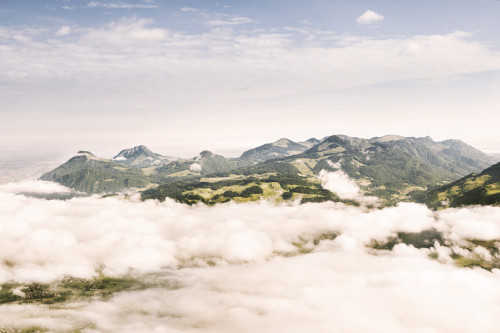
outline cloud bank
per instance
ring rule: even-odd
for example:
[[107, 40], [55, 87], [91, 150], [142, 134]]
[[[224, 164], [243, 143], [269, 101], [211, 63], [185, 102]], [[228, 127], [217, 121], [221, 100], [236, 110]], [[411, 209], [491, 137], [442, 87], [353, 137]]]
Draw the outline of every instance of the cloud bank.
[[34, 193], [68, 193], [72, 190], [59, 184], [53, 182], [32, 180], [27, 180], [20, 182], [10, 182], [6, 184], [0, 186], [0, 193], [12, 193], [17, 194], [25, 192]]
[[[438, 252], [442, 260], [450, 254], [437, 244], [429, 249], [415, 249], [412, 245], [399, 244], [391, 251], [380, 251], [375, 254], [365, 246], [374, 240], [384, 241], [400, 232], [418, 232], [434, 228], [456, 244], [471, 238], [490, 240], [500, 237], [500, 207], [474, 207], [433, 212], [419, 204], [401, 204], [396, 207], [372, 210], [334, 203], [277, 206], [268, 202], [189, 207], [172, 201], [160, 202], [91, 197], [62, 201], [37, 199], [15, 194], [3, 187], [0, 194], [0, 282], [54, 281], [68, 275], [90, 279], [100, 273], [117, 276], [132, 274], [140, 279], [155, 281], [155, 286], [143, 290], [122, 292], [107, 300], [83, 300], [58, 307], [29, 304], [0, 305], [0, 322], [7, 327], [23, 328], [38, 326], [58, 332], [84, 328], [105, 332], [131, 332], [144, 331], [167, 332], [275, 332], [279, 330], [329, 332], [333, 330], [345, 332], [495, 332], [499, 313], [500, 279], [498, 270], [467, 269], [429, 259], [429, 253]], [[31, 183], [31, 191], [39, 187], [48, 185]], [[490, 256], [478, 247], [477, 255]]]
[[[183, 31], [146, 18], [128, 17], [90, 27], [71, 25], [67, 35], [54, 35], [55, 29], [0, 27], [1, 65], [0, 85], [5, 113], [4, 136], [25, 147], [40, 141], [48, 145], [61, 144], [57, 137], [67, 135], [74, 145], [85, 145], [91, 140], [99, 148], [109, 130], [104, 124], [114, 122], [113, 135], [115, 147], [123, 143], [123, 138], [129, 138], [129, 145], [147, 137], [156, 142], [172, 142], [176, 139], [185, 144], [219, 141], [221, 145], [228, 145], [228, 127], [241, 130], [241, 146], [255, 141], [255, 127], [264, 136], [272, 138], [283, 119], [299, 119], [302, 126], [290, 124], [292, 130], [302, 136], [330, 135], [332, 131], [347, 131], [356, 136], [378, 136], [393, 131], [405, 131], [410, 135], [444, 135], [443, 139], [451, 136], [469, 135], [461, 139], [472, 141], [484, 136], [490, 141], [495, 140], [484, 127], [493, 126], [493, 121], [482, 125], [483, 130], [464, 134], [454, 130], [469, 123], [465, 118], [471, 106], [481, 111], [483, 116], [493, 118], [497, 115], [491, 112], [496, 96], [494, 87], [471, 89], [457, 98], [445, 93], [422, 98], [420, 94], [434, 84], [454, 86], [455, 81], [467, 80], [467, 76], [500, 70], [500, 56], [493, 46], [478, 41], [471, 33], [459, 32], [408, 36], [374, 37], [341, 34], [308, 26], [266, 28], [238, 16], [204, 16], [200, 14], [198, 30]], [[371, 93], [362, 87], [376, 87], [394, 84], [410, 94]], [[426, 116], [432, 117], [439, 126], [426, 129], [429, 133], [420, 133], [414, 128], [428, 128], [408, 125], [408, 117], [418, 125]], [[349, 89], [357, 90], [372, 103], [367, 104]], [[438, 110], [457, 110], [455, 118]], [[137, 114], [146, 114], [139, 127], [135, 118]], [[390, 113], [383, 121], [377, 116], [381, 111]], [[210, 21], [231, 23], [223, 25], [205, 25]], [[203, 128], [204, 138], [191, 134]], [[409, 111], [403, 115], [400, 111], [402, 106]], [[445, 125], [449, 132], [437, 131]], [[336, 119], [332, 128], [325, 125]], [[368, 120], [362, 124], [356, 120], [361, 118]], [[19, 130], [18, 123], [27, 123]], [[404, 88], [406, 83], [416, 88]], [[180, 130], [190, 127], [193, 131]], [[373, 122], [376, 126], [365, 125]]]
[[[7, 69], [1, 81], [22, 90], [25, 83], [52, 81], [52, 84], [70, 79], [79, 84], [68, 88], [83, 89], [94, 94], [109, 83], [114, 91], [128, 92], [133, 95], [145, 93], [158, 93], [158, 97], [167, 93], [166, 101], [173, 98], [186, 97], [196, 90], [200, 99], [212, 96], [218, 100], [222, 91], [227, 98], [279, 97], [285, 94], [351, 87], [402, 80], [428, 80], [453, 77], [457, 75], [499, 69], [500, 65], [498, 54], [483, 44], [473, 41], [470, 34], [455, 32], [450, 34], [377, 39], [354, 36], [345, 36], [326, 31], [278, 29], [271, 30], [261, 29], [243, 31], [233, 30], [231, 26], [253, 22], [245, 17], [231, 17], [222, 20], [218, 19], [208, 21], [214, 28], [199, 34], [176, 31], [159, 26], [150, 19], [126, 18], [95, 28], [70, 28], [72, 38], [68, 39], [68, 28], [60, 29], [61, 40], [36, 29], [16, 30], [4, 28], [0, 31], [0, 40], [4, 46], [0, 61]], [[126, 85], [133, 81], [135, 93]], [[141, 77], [148, 77], [148, 81], [142, 82]], [[301, 38], [305, 32], [308, 38]]]
[[372, 210], [334, 203], [277, 206], [273, 203], [264, 201], [245, 204], [230, 203], [211, 207], [202, 205], [191, 207], [168, 200], [163, 203], [152, 201], [141, 202], [134, 198], [130, 199], [89, 197], [66, 200], [46, 200], [13, 194], [12, 192], [60, 192], [68, 189], [46, 182], [29, 182], [1, 187], [0, 241], [4, 250], [0, 255], [0, 281], [51, 281], [68, 275], [89, 278], [101, 272], [112, 275], [122, 275], [132, 272], [147, 273], [190, 266], [206, 266], [208, 262], [216, 262], [224, 265], [266, 261], [277, 256], [298, 254], [304, 247], [314, 251], [319, 246], [322, 235], [334, 234], [339, 235], [330, 245], [334, 248], [361, 251], [373, 240], [384, 241], [398, 232], [419, 232], [434, 228], [451, 240], [477, 239], [492, 240], [500, 238], [500, 216], [498, 207], [484, 207], [461, 209], [450, 209], [435, 213], [422, 205], [403, 203], [396, 207]]

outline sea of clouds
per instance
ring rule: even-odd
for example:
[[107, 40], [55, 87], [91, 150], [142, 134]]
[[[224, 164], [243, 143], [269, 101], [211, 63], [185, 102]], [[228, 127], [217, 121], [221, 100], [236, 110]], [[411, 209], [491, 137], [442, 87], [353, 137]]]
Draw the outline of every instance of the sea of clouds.
[[[141, 202], [138, 197], [78, 197], [67, 200], [48, 200], [18, 193], [51, 193], [69, 190], [45, 181], [0, 185], [0, 283], [12, 282], [21, 283], [58, 281], [66, 276], [92, 278], [102, 274], [110, 276], [129, 276], [157, 281], [155, 288], [117, 293], [110, 300], [88, 299], [56, 306], [29, 304], [0, 304], [0, 326], [23, 328], [37, 325], [58, 332], [80, 329], [84, 332], [256, 332], [497, 332], [500, 312], [500, 272], [494, 269], [490, 272], [479, 268], [458, 268], [452, 264], [449, 250], [441, 248], [419, 249], [400, 243], [391, 251], [376, 251], [366, 246], [374, 239], [382, 242], [400, 232], [417, 232], [434, 228], [455, 243], [467, 239], [500, 240], [500, 207], [472, 207], [434, 212], [419, 204], [405, 203], [382, 209], [371, 209], [330, 202], [318, 204], [277, 204], [265, 201], [241, 204], [230, 203], [213, 206], [187, 206], [168, 200], [162, 203], [152, 200]], [[438, 260], [429, 259], [429, 253], [438, 253]], [[339, 235], [332, 240], [321, 235]]]

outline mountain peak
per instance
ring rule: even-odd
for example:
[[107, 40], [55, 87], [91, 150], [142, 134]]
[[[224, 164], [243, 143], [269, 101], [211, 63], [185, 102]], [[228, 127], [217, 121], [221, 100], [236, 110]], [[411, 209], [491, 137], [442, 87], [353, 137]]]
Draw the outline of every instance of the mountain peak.
[[321, 141], [317, 139], [313, 137], [314, 138], [311, 138], [305, 141], [306, 142], [310, 142], [315, 144], [320, 142]]
[[305, 141], [299, 142], [297, 142], [297, 143], [307, 148], [308, 149], [321, 142], [319, 140], [315, 138], [311, 138]]
[[77, 152], [79, 153], [78, 154], [82, 155], [86, 155], [86, 156], [95, 158], [95, 155], [88, 151], [81, 150]]
[[139, 156], [143, 155], [148, 156], [155, 155], [151, 150], [144, 145], [140, 145], [132, 148], [125, 149], [115, 156], [114, 159], [118, 159], [123, 158], [127, 159], [136, 158]]
[[211, 157], [215, 155], [215, 154], [207, 150], [205, 150], [203, 151], [199, 154], [201, 157]]
[[242, 163], [250, 164], [283, 157], [297, 154], [301, 153], [312, 146], [314, 145], [310, 142], [304, 143], [298, 143], [286, 138], [282, 138], [272, 143], [268, 143], [258, 147], [246, 151], [240, 156], [240, 160], [245, 161]]
[[385, 135], [381, 137], [377, 137], [370, 139], [370, 141], [381, 142], [397, 141], [400, 140], [404, 139], [404, 137], [399, 135]]
[[284, 148], [288, 147], [291, 142], [292, 144], [292, 141], [286, 138], [282, 138], [278, 140], [275, 142], [271, 144], [274, 146], [282, 147]]
[[169, 161], [169, 157], [163, 156], [152, 152], [149, 148], [144, 145], [140, 145], [132, 148], [122, 150], [120, 153], [113, 158], [114, 161], [120, 163], [134, 166], [145, 167], [154, 166], [158, 166], [162, 164], [166, 161]]

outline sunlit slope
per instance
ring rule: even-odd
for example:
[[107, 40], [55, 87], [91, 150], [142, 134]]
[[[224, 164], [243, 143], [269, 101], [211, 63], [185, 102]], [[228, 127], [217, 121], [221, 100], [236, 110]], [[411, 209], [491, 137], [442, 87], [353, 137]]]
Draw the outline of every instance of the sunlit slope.
[[229, 160], [222, 156], [205, 151], [196, 157], [188, 160], [177, 159], [170, 162], [161, 155], [153, 153], [143, 145], [129, 149], [124, 150], [112, 160], [103, 158], [98, 158], [89, 152], [83, 151], [55, 169], [41, 176], [41, 180], [53, 181], [78, 191], [93, 193], [116, 192], [131, 188], [138, 189], [163, 183], [181, 180], [186, 181], [200, 179], [202, 175], [209, 174], [215, 175], [228, 172], [236, 166], [235, 162]]
[[53, 181], [78, 191], [93, 193], [98, 193], [119, 191], [128, 188], [142, 188], [147, 186], [150, 182], [150, 178], [139, 169], [125, 167], [117, 163], [107, 159], [97, 158], [89, 152], [82, 152], [57, 168], [41, 176], [40, 180]]
[[[452, 181], [474, 170], [478, 171], [490, 164], [493, 158], [457, 140], [448, 140], [441, 142], [435, 142], [429, 138], [407, 138], [396, 136], [388, 136], [380, 138], [364, 139], [336, 135], [326, 138], [318, 144], [300, 154], [267, 160], [250, 166], [238, 168], [218, 175], [226, 177], [217, 184], [200, 181], [187, 183], [181, 181], [175, 184], [165, 184], [149, 190], [143, 194], [143, 198], [153, 198], [162, 200], [166, 197], [174, 198], [180, 201], [193, 203], [200, 201], [209, 203], [233, 200], [241, 201], [262, 198], [278, 197], [282, 199], [293, 199], [301, 197], [303, 202], [312, 201], [339, 200], [333, 193], [326, 194], [316, 178], [321, 170], [335, 172], [341, 169], [358, 182], [365, 195], [380, 197], [384, 203], [391, 204], [401, 201], [414, 201], [421, 197], [429, 186]], [[263, 194], [254, 193], [251, 197], [240, 195], [250, 186], [261, 186]], [[272, 177], [286, 180], [273, 185], [274, 192], [267, 184]]]
[[427, 195], [426, 201], [428, 205], [434, 208], [449, 207], [456, 207], [466, 205], [500, 205], [500, 162], [477, 174], [473, 173], [456, 181], [429, 191]]
[[177, 158], [164, 156], [153, 152], [150, 149], [143, 145], [142, 145], [131, 148], [124, 149], [117, 154], [113, 159], [115, 162], [132, 166], [141, 167], [156, 166], [168, 163]]
[[320, 141], [314, 138], [312, 138], [302, 142], [295, 142], [286, 138], [282, 138], [274, 142], [265, 144], [244, 152], [237, 160], [240, 166], [247, 166], [273, 159], [299, 154], [319, 143]]
[[351, 177], [357, 181], [367, 195], [381, 197], [386, 203], [393, 203], [404, 200], [413, 201], [423, 194], [428, 187], [452, 181], [472, 172], [477, 172], [492, 164], [493, 158], [458, 140], [448, 140], [440, 142], [436, 142], [427, 137], [423, 138], [408, 138], [397, 136], [388, 136], [370, 139], [364, 139], [338, 135], [326, 138], [310, 149], [300, 154], [267, 161], [250, 167], [236, 170], [236, 172], [247, 175], [275, 172], [298, 174], [309, 177], [315, 177], [321, 170], [336, 171], [339, 167]]
[[[122, 151], [114, 160], [96, 158], [92, 154], [84, 152], [44, 176], [40, 179], [54, 181], [77, 190], [91, 193], [114, 192], [132, 188], [149, 188], [142, 197], [162, 200], [168, 197], [191, 203], [202, 201], [209, 203], [224, 202], [229, 200], [240, 201], [257, 200], [261, 198], [271, 198], [283, 200], [300, 198], [304, 201], [322, 201], [335, 199], [334, 193], [325, 193], [318, 176], [322, 169], [331, 172], [344, 172], [359, 184], [363, 195], [380, 197], [385, 204], [393, 204], [400, 201], [419, 201], [428, 188], [456, 180], [472, 172], [478, 172], [495, 162], [493, 158], [458, 140], [434, 141], [429, 138], [408, 138], [394, 135], [368, 139], [364, 139], [335, 134], [318, 142], [314, 139], [299, 143], [284, 139], [258, 147], [243, 154], [248, 159], [243, 163], [242, 158], [232, 159], [206, 151], [191, 159], [160, 160], [161, 155], [152, 152], [143, 145]], [[287, 155], [297, 151], [299, 145], [304, 150], [294, 155]], [[254, 162], [261, 159], [266, 159], [261, 162]], [[249, 194], [251, 186], [253, 192]]]

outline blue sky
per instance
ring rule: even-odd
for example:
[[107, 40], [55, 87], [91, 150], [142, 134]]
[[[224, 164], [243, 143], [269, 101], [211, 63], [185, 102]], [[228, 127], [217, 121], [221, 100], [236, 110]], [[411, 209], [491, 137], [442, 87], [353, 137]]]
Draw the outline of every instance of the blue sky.
[[284, 137], [298, 140], [335, 134], [369, 137], [391, 134], [410, 136], [431, 136], [435, 139], [458, 138], [487, 151], [500, 151], [499, 121], [500, 92], [500, 1], [479, 0], [413, 1], [283, 1], [195, 1], [181, 0], [69, 1], [5, 1], [0, 2], [0, 108], [2, 140], [0, 150], [34, 150], [73, 151], [83, 148], [108, 156], [126, 147], [144, 144], [163, 154], [189, 156], [204, 149], [235, 156], [245, 148]]

